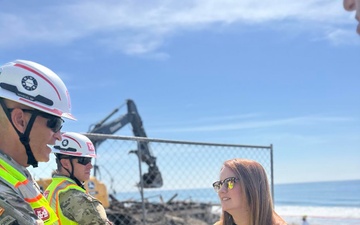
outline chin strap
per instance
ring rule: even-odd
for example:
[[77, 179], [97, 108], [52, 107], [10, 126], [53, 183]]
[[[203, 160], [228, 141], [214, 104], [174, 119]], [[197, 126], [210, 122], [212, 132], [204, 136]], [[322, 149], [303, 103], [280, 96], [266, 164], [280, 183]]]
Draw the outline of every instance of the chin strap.
[[26, 150], [26, 153], [28, 157], [27, 164], [32, 165], [34, 168], [38, 167], [38, 162], [35, 158], [32, 151], [29, 143], [30, 141], [29, 136], [34, 122], [37, 116], [37, 113], [34, 112], [31, 117], [24, 133], [22, 133], [17, 129], [13, 123], [9, 109], [6, 106], [2, 98], [0, 98], [0, 103], [8, 119], [12, 125], [14, 129], [17, 133], [19, 137], [20, 142], [23, 144]]
[[35, 168], [38, 167], [38, 162], [35, 158], [32, 151], [29, 143], [30, 139], [29, 138], [30, 132], [37, 115], [36, 114], [32, 114], [32, 115], [26, 129], [24, 134], [21, 133], [17, 131], [19, 138], [21, 142], [24, 146], [26, 150], [26, 153], [28, 157], [27, 164], [32, 165], [34, 169]]
[[71, 168], [71, 172], [61, 164], [60, 159], [61, 161], [61, 157], [59, 158], [58, 159], [62, 167], [68, 172], [70, 176], [69, 177], [76, 182], [77, 185], [83, 189], [86, 190], [84, 186], [84, 183], [80, 182], [74, 175], [74, 170], [73, 161], [71, 160], [75, 159], [71, 157], [69, 158], [70, 160]]

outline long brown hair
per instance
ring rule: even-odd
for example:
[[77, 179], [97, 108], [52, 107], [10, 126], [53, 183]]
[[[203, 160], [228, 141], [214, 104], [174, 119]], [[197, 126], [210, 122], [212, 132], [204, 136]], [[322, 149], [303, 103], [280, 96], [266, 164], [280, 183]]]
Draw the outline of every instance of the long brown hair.
[[[239, 182], [246, 197], [247, 202], [249, 205], [249, 213], [250, 225], [273, 225], [274, 215], [271, 193], [266, 173], [263, 167], [257, 162], [252, 160], [236, 158], [224, 162], [223, 167], [227, 167], [234, 173], [237, 178], [239, 178]], [[227, 212], [223, 211], [220, 221], [215, 224], [224, 225], [234, 225], [233, 217]]]

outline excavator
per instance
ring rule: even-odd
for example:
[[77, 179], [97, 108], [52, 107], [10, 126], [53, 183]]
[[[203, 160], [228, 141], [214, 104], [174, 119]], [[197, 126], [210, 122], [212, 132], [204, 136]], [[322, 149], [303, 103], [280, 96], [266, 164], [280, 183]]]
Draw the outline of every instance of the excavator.
[[[127, 98], [126, 102], [127, 108], [127, 113], [117, 118], [110, 122], [104, 123], [116, 113], [118, 112], [121, 107], [117, 108], [106, 117], [98, 123], [90, 127], [88, 133], [107, 134], [113, 134], [128, 124], [131, 124], [133, 133], [135, 137], [147, 137], [143, 125], [141, 118], [138, 112], [135, 104], [133, 100]], [[160, 188], [163, 184], [163, 180], [160, 172], [156, 164], [156, 158], [150, 149], [148, 141], [138, 141], [138, 149], [130, 151], [129, 153], [133, 153], [137, 155], [141, 161], [147, 164], [148, 168], [148, 172], [142, 175], [142, 188]], [[96, 150], [104, 140], [95, 139], [90, 137], [90, 139], [93, 143]], [[94, 170], [94, 175], [96, 178], [96, 172], [98, 168], [95, 163]], [[139, 181], [138, 186], [141, 185]]]
[[[99, 169], [95, 161], [93, 170], [94, 174], [84, 185], [89, 194], [101, 201], [106, 211], [109, 220], [113, 221], [114, 225], [136, 225], [144, 224], [144, 217], [147, 223], [155, 225], [165, 224], [182, 225], [186, 224], [205, 225], [204, 218], [208, 218], [211, 213], [211, 205], [203, 203], [198, 203], [179, 201], [174, 201], [177, 195], [174, 195], [171, 199], [166, 202], [155, 203], [134, 201], [130, 200], [121, 202], [112, 194], [108, 194], [107, 188], [105, 184], [96, 178], [96, 173]], [[112, 111], [109, 115], [99, 122], [90, 126], [88, 134], [113, 134], [128, 124], [131, 124], [134, 136], [147, 138], [142, 121], [135, 104], [133, 100], [127, 98], [126, 102], [127, 108], [127, 113], [109, 122], [106, 122], [116, 113], [120, 110], [121, 106]], [[137, 155], [140, 163], [146, 163], [148, 167], [147, 173], [142, 174], [142, 178], [138, 185], [141, 188], [160, 188], [163, 184], [162, 176], [156, 163], [156, 158], [153, 154], [147, 141], [137, 141], [137, 150], [128, 151]], [[44, 191], [51, 182], [51, 178], [42, 178], [36, 181], [41, 189]], [[93, 143], [97, 152], [99, 147], [106, 139], [97, 139], [89, 135], [89, 138]]]

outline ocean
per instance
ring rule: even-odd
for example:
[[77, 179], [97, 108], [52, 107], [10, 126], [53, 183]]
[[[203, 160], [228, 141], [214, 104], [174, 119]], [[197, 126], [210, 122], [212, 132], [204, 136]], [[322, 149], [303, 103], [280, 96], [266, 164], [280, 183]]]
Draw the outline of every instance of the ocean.
[[352, 180], [350, 181], [315, 182], [311, 183], [283, 184], [275, 185], [275, 208], [279, 215], [283, 216], [289, 224], [300, 224], [302, 215], [307, 215], [307, 219], [310, 225], [320, 224], [325, 225], [360, 225], [360, 180]]
[[[360, 225], [360, 180], [352, 180], [350, 181], [314, 182], [310, 183], [278, 184], [274, 186], [275, 206], [276, 212], [286, 220], [288, 224], [301, 224], [302, 216], [306, 215], [310, 225]], [[146, 190], [143, 196], [151, 201], [158, 201], [159, 197], [165, 201], [169, 200], [176, 195], [176, 200], [188, 200], [208, 203], [219, 204], [217, 195], [212, 188], [200, 188], [196, 189], [165, 190]], [[130, 199], [135, 200], [140, 200], [139, 193], [119, 193], [115, 196], [120, 200], [126, 200]], [[220, 213], [221, 209], [215, 206], [214, 211]]]

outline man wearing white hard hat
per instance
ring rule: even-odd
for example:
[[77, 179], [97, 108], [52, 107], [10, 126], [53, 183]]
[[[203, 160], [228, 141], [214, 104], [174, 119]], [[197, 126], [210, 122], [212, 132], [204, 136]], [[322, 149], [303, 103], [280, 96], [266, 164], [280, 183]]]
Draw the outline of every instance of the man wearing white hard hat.
[[88, 194], [84, 186], [84, 182], [90, 179], [91, 170], [93, 166], [91, 162], [92, 158], [96, 157], [94, 145], [89, 138], [81, 134], [72, 132], [66, 132], [62, 134], [62, 140], [56, 141], [52, 152], [55, 153], [57, 166], [57, 171], [53, 176], [52, 181], [46, 189], [44, 194], [59, 218], [59, 224], [103, 225], [108, 225], [112, 224], [108, 219], [104, 208], [99, 200]]
[[52, 145], [57, 141], [61, 141], [61, 135], [60, 131], [64, 122], [63, 118], [75, 119], [71, 114], [71, 106], [69, 94], [65, 85], [59, 77], [52, 71], [46, 67], [35, 62], [23, 60], [17, 60], [0, 66], [0, 194], [0, 223], [5, 224], [52, 224], [58, 220], [56, 215], [42, 194], [38, 186], [27, 169], [28, 166], [38, 167], [38, 162], [48, 162], [51, 151], [48, 145]]

